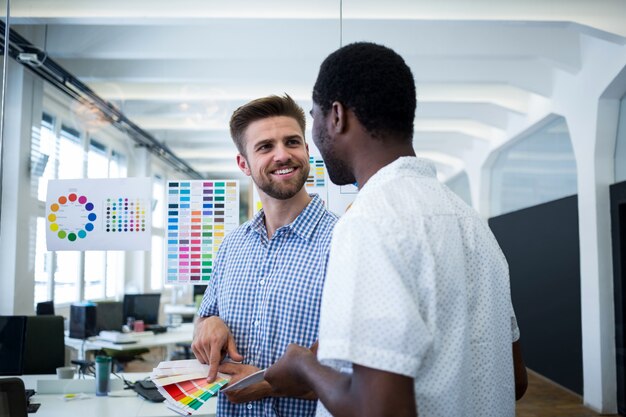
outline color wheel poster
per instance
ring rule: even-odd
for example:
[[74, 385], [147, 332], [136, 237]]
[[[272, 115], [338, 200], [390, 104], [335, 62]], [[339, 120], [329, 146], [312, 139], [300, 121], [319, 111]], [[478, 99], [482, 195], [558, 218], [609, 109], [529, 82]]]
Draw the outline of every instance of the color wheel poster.
[[239, 226], [239, 180], [181, 180], [183, 181], [168, 181], [167, 226], [167, 247], [166, 284], [207, 284], [212, 274], [214, 259], [225, 236]]
[[47, 249], [59, 251], [70, 250], [82, 251], [89, 250], [151, 250], [151, 180], [147, 178], [124, 178], [122, 179], [97, 179], [51, 180], [48, 183], [46, 206], [46, 237]]

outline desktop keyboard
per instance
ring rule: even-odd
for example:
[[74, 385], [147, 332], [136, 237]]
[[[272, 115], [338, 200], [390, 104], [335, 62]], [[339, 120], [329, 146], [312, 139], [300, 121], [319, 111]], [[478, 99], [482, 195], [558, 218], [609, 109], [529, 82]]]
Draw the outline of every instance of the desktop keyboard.
[[151, 331], [139, 332], [135, 332], [125, 333], [113, 331], [104, 331], [104, 330], [99, 333], [99, 339], [119, 344], [131, 343], [135, 343], [142, 339], [146, 337], [154, 336], [154, 333]]
[[150, 331], [155, 333], [153, 334], [157, 334], [164, 333], [167, 331], [167, 326], [160, 325], [156, 324], [158, 325], [147, 325], [145, 330]]
[[101, 331], [99, 334], [99, 338], [102, 340], [109, 341], [115, 343], [133, 343], [137, 342], [137, 338], [136, 338], [134, 333], [124, 333], [112, 331]]

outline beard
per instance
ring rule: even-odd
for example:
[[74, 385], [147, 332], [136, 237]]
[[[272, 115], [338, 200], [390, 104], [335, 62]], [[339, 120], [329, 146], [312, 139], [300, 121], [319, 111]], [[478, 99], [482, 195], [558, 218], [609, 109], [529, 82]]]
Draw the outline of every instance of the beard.
[[[252, 179], [259, 189], [272, 198], [280, 200], [286, 200], [295, 196], [303, 187], [309, 175], [310, 166], [307, 164], [299, 167], [298, 175], [293, 178], [289, 181], [276, 182], [269, 177], [258, 177], [252, 176]], [[274, 169], [281, 169], [281, 167], [277, 167]]]
[[321, 128], [317, 132], [313, 132], [313, 138], [316, 145], [321, 154], [324, 161], [331, 181], [337, 185], [344, 185], [357, 183], [355, 177], [352, 171], [343, 160], [337, 157], [336, 153], [331, 144], [332, 140], [328, 132], [325, 128]]

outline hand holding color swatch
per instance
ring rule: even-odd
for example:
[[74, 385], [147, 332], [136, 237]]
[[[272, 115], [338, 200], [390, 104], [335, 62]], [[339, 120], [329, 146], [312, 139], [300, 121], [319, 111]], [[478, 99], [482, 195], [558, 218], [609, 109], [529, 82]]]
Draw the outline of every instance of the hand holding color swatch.
[[167, 361], [161, 362], [149, 376], [165, 399], [166, 406], [177, 413], [183, 415], [194, 415], [212, 396], [216, 395], [220, 388], [227, 384], [230, 376], [219, 373], [217, 378], [212, 384], [206, 380], [209, 370], [209, 366], [195, 359], [191, 360]]

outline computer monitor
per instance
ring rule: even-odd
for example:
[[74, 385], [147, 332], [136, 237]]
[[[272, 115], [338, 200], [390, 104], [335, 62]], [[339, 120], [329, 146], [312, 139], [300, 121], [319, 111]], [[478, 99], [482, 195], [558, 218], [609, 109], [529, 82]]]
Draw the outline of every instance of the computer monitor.
[[137, 320], [143, 320], [146, 325], [158, 324], [158, 319], [161, 293], [155, 294], [125, 294], [123, 304], [123, 316], [126, 321], [129, 317], [133, 317]]
[[194, 300], [197, 295], [203, 296], [206, 290], [207, 286], [208, 285], [194, 285], [193, 288], [193, 294], [194, 298]]
[[121, 331], [122, 327], [125, 323], [124, 308], [123, 302], [119, 301], [104, 301], [96, 303], [96, 332], [98, 333], [103, 330]]
[[40, 302], [36, 304], [36, 315], [55, 315], [54, 305], [53, 301], [46, 301], [44, 302]]
[[22, 375], [23, 369], [23, 358], [26, 329], [26, 316], [0, 316], [0, 375]]

